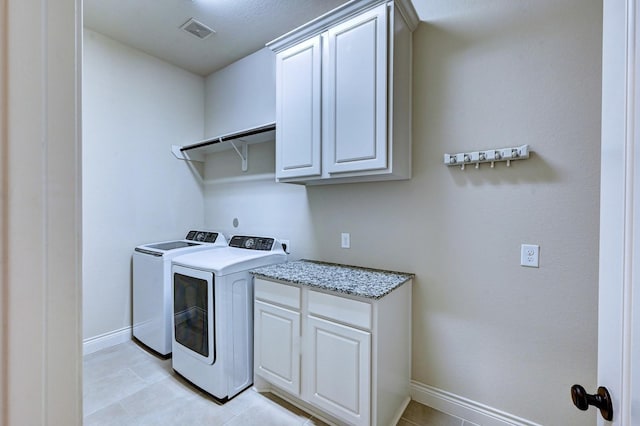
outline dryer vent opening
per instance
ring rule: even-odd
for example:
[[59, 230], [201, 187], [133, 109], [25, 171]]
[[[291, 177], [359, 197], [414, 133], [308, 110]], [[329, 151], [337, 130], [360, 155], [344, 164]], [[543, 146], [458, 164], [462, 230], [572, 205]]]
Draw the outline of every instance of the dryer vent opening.
[[180, 27], [181, 29], [194, 36], [200, 39], [205, 39], [215, 33], [215, 31], [204, 24], [200, 22], [193, 18], [191, 18]]

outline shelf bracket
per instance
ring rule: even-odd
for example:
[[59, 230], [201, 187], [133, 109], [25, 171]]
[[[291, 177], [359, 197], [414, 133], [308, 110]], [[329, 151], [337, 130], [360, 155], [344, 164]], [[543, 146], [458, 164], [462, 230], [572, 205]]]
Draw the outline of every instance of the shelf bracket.
[[242, 152], [240, 151], [234, 142], [235, 141], [229, 141], [229, 142], [241, 159], [242, 163], [242, 171], [245, 172], [248, 170], [248, 145], [245, 141], [241, 141], [242, 143], [241, 148]]
[[171, 151], [176, 158], [181, 160], [188, 161], [203, 162], [205, 161], [203, 155], [198, 153], [188, 153], [182, 150], [182, 146], [176, 145], [172, 145]]

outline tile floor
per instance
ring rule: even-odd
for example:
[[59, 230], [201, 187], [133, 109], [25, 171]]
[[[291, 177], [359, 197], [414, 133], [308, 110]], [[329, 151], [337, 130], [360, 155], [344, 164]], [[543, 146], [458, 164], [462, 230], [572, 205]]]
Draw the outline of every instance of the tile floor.
[[[199, 391], [173, 372], [170, 360], [164, 360], [144, 350], [137, 344], [131, 341], [84, 356], [84, 425], [120, 425], [124, 426], [147, 425], [177, 425], [272, 426], [318, 426], [326, 424], [270, 393], [261, 394], [249, 389], [223, 405], [219, 405], [210, 397]], [[473, 426], [469, 422], [447, 415], [412, 401], [397, 426]]]

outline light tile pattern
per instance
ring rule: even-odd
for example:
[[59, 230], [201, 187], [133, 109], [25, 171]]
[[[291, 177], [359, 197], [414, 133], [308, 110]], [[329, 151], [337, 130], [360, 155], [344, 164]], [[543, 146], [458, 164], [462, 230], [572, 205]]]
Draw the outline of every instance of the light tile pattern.
[[434, 409], [418, 403], [414, 401], [411, 401], [397, 426], [479, 426], [474, 423], [443, 413]]
[[[184, 380], [172, 370], [170, 359], [164, 360], [148, 352], [132, 341], [98, 351], [84, 357], [84, 426], [104, 425], [115, 426], [175, 425], [274, 426], [326, 426], [325, 423], [270, 393], [261, 394], [249, 389], [222, 405]], [[447, 415], [412, 401], [397, 426], [473, 426], [469, 422]]]

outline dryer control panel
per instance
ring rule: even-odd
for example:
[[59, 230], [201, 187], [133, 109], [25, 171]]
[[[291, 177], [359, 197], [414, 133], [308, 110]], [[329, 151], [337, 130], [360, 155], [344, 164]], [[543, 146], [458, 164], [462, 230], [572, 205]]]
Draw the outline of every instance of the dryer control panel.
[[267, 251], [271, 251], [274, 245], [275, 239], [266, 237], [244, 236], [233, 236], [229, 243], [229, 247], [241, 248], [246, 249]]

